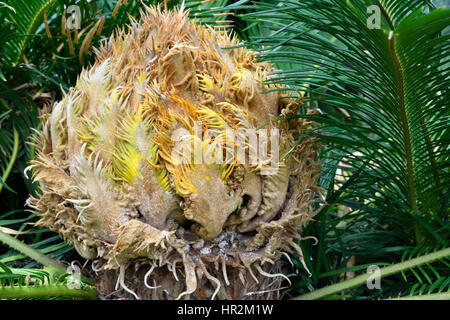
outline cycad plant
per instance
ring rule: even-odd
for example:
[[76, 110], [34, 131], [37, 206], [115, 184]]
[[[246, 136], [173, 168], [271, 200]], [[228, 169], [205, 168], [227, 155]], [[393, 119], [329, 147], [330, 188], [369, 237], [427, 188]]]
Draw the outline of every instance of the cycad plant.
[[[301, 233], [302, 238], [318, 240], [295, 242], [303, 254], [284, 255], [287, 261], [292, 261], [297, 275], [292, 276], [292, 270], [283, 269], [293, 284], [286, 292], [288, 296], [309, 299], [449, 298], [450, 281], [448, 204], [449, 194], [449, 31], [450, 17], [448, 1], [404, 0], [317, 0], [201, 1], [191, 0], [184, 5], [191, 10], [190, 15], [219, 29], [232, 28], [261, 59], [270, 61], [279, 69], [267, 79], [268, 91], [290, 88], [294, 97], [301, 98], [303, 104], [298, 114], [287, 118], [299, 117], [319, 124], [292, 144], [304, 145], [313, 138], [321, 140], [323, 147], [320, 156], [323, 168], [319, 183], [326, 191], [325, 202], [317, 202], [317, 214]], [[0, 225], [23, 231], [26, 222], [37, 220], [33, 214], [23, 217], [22, 203], [28, 191], [34, 194], [34, 184], [25, 179], [27, 190], [20, 183], [21, 173], [35, 150], [22, 142], [29, 136], [30, 127], [40, 127], [37, 115], [43, 103], [61, 99], [59, 85], [66, 90], [73, 86], [83, 66], [94, 60], [92, 46], [96, 47], [100, 39], [128, 21], [127, 12], [138, 18], [140, 5], [137, 1], [78, 2], [84, 14], [78, 36], [61, 28], [64, 9], [76, 1], [31, 1], [0, 3], [0, 13], [5, 17], [0, 41], [16, 44], [1, 45], [1, 85], [0, 134], [2, 170], [2, 204], [8, 202], [0, 216]], [[72, 250], [56, 236], [49, 236], [46, 228], [38, 228], [23, 237], [35, 247], [57, 259], [69, 261], [77, 257]], [[12, 263], [24, 257], [9, 250], [0, 255], [2, 271], [12, 284], [11, 292], [24, 283], [17, 280], [25, 273], [13, 268]], [[366, 283], [374, 266], [380, 267], [381, 285], [369, 289]], [[3, 236], [3, 240], [15, 249], [18, 244]], [[22, 15], [15, 27], [13, 14]], [[34, 268], [35, 264], [26, 261], [25, 268]], [[318, 109], [320, 114], [307, 113], [311, 109]], [[45, 279], [45, 273], [36, 272], [36, 276]], [[177, 1], [163, 1], [170, 6]]]

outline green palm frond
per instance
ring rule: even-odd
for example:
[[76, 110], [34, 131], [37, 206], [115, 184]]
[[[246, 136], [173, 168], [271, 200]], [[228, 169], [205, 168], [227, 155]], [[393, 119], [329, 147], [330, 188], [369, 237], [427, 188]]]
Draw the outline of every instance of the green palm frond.
[[37, 269], [11, 268], [0, 262], [0, 299], [56, 299], [67, 298], [94, 299], [97, 297], [97, 293], [91, 286], [77, 278], [77, 275], [68, 272], [60, 274], [51, 268]]
[[[450, 278], [448, 275], [448, 271], [450, 268], [450, 264], [444, 258], [434, 263], [429, 263], [409, 269], [407, 272], [401, 272], [404, 281], [407, 285], [401, 290], [404, 294], [399, 293], [400, 296], [418, 296], [426, 294], [432, 294], [446, 292], [450, 291]], [[436, 248], [418, 246], [404, 251], [402, 258], [402, 261], [409, 260], [429, 253], [436, 250]]]
[[[448, 61], [450, 44], [448, 35], [442, 35], [442, 31], [450, 22], [450, 9], [433, 9], [425, 14], [425, 8], [430, 8], [428, 1], [417, 0], [411, 1], [346, 1], [334, 0], [306, 1], [282, 1], [275, 7], [271, 1], [255, 3], [256, 13], [246, 15], [249, 21], [268, 21], [266, 27], [273, 30], [272, 36], [254, 40], [252, 45], [262, 50], [261, 57], [284, 65], [289, 63], [297, 68], [278, 72], [270, 82], [281, 82], [306, 92], [308, 97], [305, 101], [320, 108], [322, 115], [309, 117], [322, 125], [313, 135], [317, 136], [334, 151], [328, 159], [338, 162], [338, 172], [343, 178], [335, 183], [341, 185], [353, 174], [361, 170], [358, 182], [346, 190], [346, 205], [351, 208], [368, 212], [374, 207], [394, 215], [409, 216], [409, 227], [415, 229], [417, 243], [424, 241], [422, 234], [429, 233], [434, 241], [446, 246], [449, 233], [448, 218], [448, 204], [450, 177], [448, 170], [450, 164], [448, 87], [449, 75]], [[368, 24], [367, 5], [374, 5], [380, 10], [381, 28], [369, 29]]]
[[[6, 265], [8, 259], [0, 261], [0, 299], [39, 299], [70, 298], [95, 299], [98, 294], [94, 287], [94, 283], [88, 278], [82, 276], [77, 267], [72, 267], [67, 269], [62, 265], [44, 255], [41, 251], [29, 246], [0, 230], [0, 242], [6, 245], [32, 259], [37, 263], [43, 265], [43, 269], [31, 269], [30, 265], [22, 268], [12, 268]], [[50, 242], [48, 239], [43, 242]]]
[[[437, 261], [442, 262], [448, 265], [448, 260], [450, 257], [450, 247], [419, 256], [409, 260], [381, 268], [378, 275], [383, 282], [385, 278], [400, 272], [405, 272], [413, 270], [415, 268], [420, 268], [425, 265], [428, 265]], [[359, 286], [365, 286], [371, 279], [371, 275], [366, 272], [351, 279], [313, 291], [295, 298], [297, 300], [311, 300], [329, 297]], [[429, 294], [436, 291], [439, 293], [445, 292], [447, 295], [447, 300], [450, 295], [449, 285], [448, 287], [450, 277], [446, 276], [440, 280], [430, 284], [433, 288], [426, 286], [422, 286], [419, 290], [418, 295]], [[413, 287], [410, 292], [411, 295], [415, 294], [417, 288]], [[388, 293], [390, 298], [392, 297], [392, 293]], [[435, 288], [440, 285], [439, 290]], [[425, 291], [428, 287], [428, 292]], [[345, 294], [343, 297], [347, 297]]]
[[[5, 162], [0, 165], [0, 174], [1, 172], [0, 181], [0, 193], [3, 187], [7, 189], [12, 192], [14, 192], [6, 183], [6, 181], [11, 172], [13, 166], [17, 158], [18, 151], [19, 145], [19, 135], [17, 130], [13, 127], [13, 136], [12, 138], [8, 136], [8, 132], [0, 131], [0, 141], [3, 148], [0, 150], [1, 154], [0, 159], [1, 162]], [[2, 118], [0, 115], [0, 119]]]
[[4, 44], [4, 51], [7, 55], [6, 63], [17, 64], [20, 60], [24, 52], [31, 37], [39, 25], [42, 21], [44, 12], [50, 8], [57, 0], [28, 0], [30, 1], [11, 0], [8, 4], [8, 11], [6, 11], [6, 22], [13, 23], [16, 29], [14, 30], [15, 36]]

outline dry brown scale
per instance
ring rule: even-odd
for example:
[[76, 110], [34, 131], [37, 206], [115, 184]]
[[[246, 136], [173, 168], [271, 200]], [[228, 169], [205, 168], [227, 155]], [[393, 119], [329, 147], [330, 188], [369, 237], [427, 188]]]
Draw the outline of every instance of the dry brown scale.
[[[244, 48], [222, 49], [239, 44], [234, 37], [190, 21], [183, 10], [169, 12], [156, 8], [147, 8], [139, 22], [132, 21], [128, 31], [120, 31], [105, 42], [97, 52], [97, 59], [94, 65], [80, 74], [76, 86], [70, 89], [45, 117], [43, 129], [33, 137], [37, 153], [29, 168], [40, 185], [41, 193], [38, 198], [29, 198], [28, 203], [41, 217], [39, 224], [57, 232], [85, 258], [92, 260], [102, 298], [181, 299], [230, 298], [239, 299], [277, 298], [284, 276], [281, 272], [281, 257], [285, 251], [296, 251], [301, 258], [301, 250], [296, 241], [302, 226], [313, 217], [312, 204], [320, 190], [316, 185], [320, 166], [317, 157], [319, 146], [312, 138], [306, 138], [291, 150], [298, 138], [311, 129], [312, 123], [302, 119], [289, 119], [270, 123], [265, 129], [278, 128], [280, 133], [280, 161], [275, 175], [261, 174], [270, 165], [265, 161], [247, 165], [237, 163], [235, 156], [225, 163], [192, 164], [184, 157], [180, 163], [174, 161], [175, 142], [171, 138], [175, 130], [182, 128], [194, 135], [195, 124], [200, 123], [203, 136], [201, 151], [215, 150], [227, 127], [235, 130], [256, 128], [269, 122], [278, 115], [287, 116], [297, 114], [301, 101], [281, 97], [282, 91], [261, 92], [282, 87], [278, 85], [266, 86], [263, 81], [273, 69], [270, 64], [256, 61], [254, 52]], [[247, 142], [245, 152], [249, 153], [253, 146]], [[281, 157], [290, 151], [291, 155], [286, 161]]]

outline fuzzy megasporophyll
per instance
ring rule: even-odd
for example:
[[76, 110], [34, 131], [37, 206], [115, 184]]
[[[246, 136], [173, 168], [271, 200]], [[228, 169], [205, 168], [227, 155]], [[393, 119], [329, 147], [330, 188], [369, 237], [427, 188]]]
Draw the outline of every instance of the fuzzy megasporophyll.
[[[276, 298], [284, 276], [280, 271], [284, 251], [295, 250], [301, 255], [301, 250], [297, 242], [302, 225], [313, 217], [312, 207], [320, 165], [317, 160], [318, 145], [311, 137], [294, 144], [313, 125], [305, 119], [291, 118], [270, 123], [274, 117], [296, 115], [301, 101], [289, 98], [280, 90], [262, 93], [282, 86], [266, 86], [263, 81], [273, 69], [270, 64], [257, 62], [253, 51], [243, 48], [223, 49], [239, 44], [234, 36], [191, 22], [183, 10], [169, 12], [156, 8], [148, 8], [140, 21], [132, 21], [129, 29], [117, 32], [97, 50], [97, 59], [94, 65], [80, 74], [76, 86], [71, 88], [45, 117], [43, 129], [33, 137], [38, 152], [30, 167], [35, 180], [40, 182], [41, 192], [38, 198], [29, 198], [28, 203], [41, 217], [39, 224], [57, 232], [86, 259], [94, 260], [93, 266], [98, 273], [98, 285], [101, 297], [132, 297], [145, 299]], [[255, 129], [267, 123], [266, 130], [275, 127], [279, 130], [279, 160], [275, 175], [260, 174], [268, 163], [241, 164], [233, 156], [224, 162], [195, 164], [185, 157], [181, 162], [174, 163], [172, 132], [181, 128], [192, 133], [195, 123], [201, 123], [203, 151], [215, 144], [214, 152], [227, 153], [226, 147], [219, 144], [225, 129]], [[116, 281], [123, 291], [114, 294]], [[214, 138], [204, 139], [207, 132], [214, 133]], [[249, 151], [253, 146], [248, 141], [245, 150]], [[290, 151], [290, 158], [282, 157]]]

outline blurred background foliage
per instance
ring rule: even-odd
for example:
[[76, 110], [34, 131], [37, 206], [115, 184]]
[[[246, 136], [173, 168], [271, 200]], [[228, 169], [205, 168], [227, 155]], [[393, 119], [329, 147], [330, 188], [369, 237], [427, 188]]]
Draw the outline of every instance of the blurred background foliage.
[[[317, 237], [317, 242], [306, 240], [301, 242], [308, 271], [301, 264], [296, 256], [291, 256], [294, 266], [284, 271], [292, 276], [293, 284], [286, 292], [286, 298], [310, 294], [356, 278], [366, 273], [367, 267], [407, 263], [397, 273], [382, 278], [381, 289], [370, 290], [362, 283], [331, 289], [314, 298], [343, 299], [377, 299], [413, 296], [417, 298], [449, 297], [450, 280], [448, 247], [449, 235], [450, 129], [449, 122], [449, 31], [450, 19], [449, 0], [430, 1], [422, 0], [304, 0], [300, 1], [250, 0], [186, 0], [183, 5], [190, 10], [190, 16], [219, 30], [231, 30], [249, 47], [259, 53], [259, 59], [271, 61], [279, 69], [270, 80], [286, 84], [294, 95], [303, 94], [304, 107], [298, 117], [308, 117], [317, 122], [317, 128], [309, 134], [319, 138], [324, 146], [320, 156], [324, 167], [320, 182], [326, 193], [318, 203], [315, 221], [304, 228], [302, 237]], [[95, 60], [93, 48], [119, 28], [126, 26], [130, 16], [138, 18], [144, 5], [161, 3], [169, 8], [180, 5], [181, 1], [89, 0], [0, 0], [0, 191], [0, 231], [29, 231], [24, 234], [13, 235], [49, 257], [63, 262], [82, 261], [76, 252], [56, 235], [43, 228], [31, 228], [37, 217], [23, 206], [28, 195], [38, 192], [38, 186], [24, 175], [24, 170], [35, 151], [27, 143], [33, 129], [40, 129], [40, 115], [51, 108], [76, 81], [78, 74]], [[16, 268], [16, 278], [9, 277], [11, 284], [23, 280], [19, 271], [37, 267], [39, 263], [6, 246], [0, 246], [0, 282]], [[370, 4], [381, 9], [380, 28], [370, 29], [367, 25]], [[408, 262], [421, 257], [427, 257], [434, 252], [442, 253], [411, 268]], [[305, 116], [307, 108], [318, 108], [321, 115]], [[81, 14], [79, 21], [73, 19], [73, 12]]]

